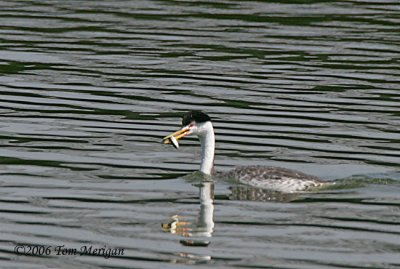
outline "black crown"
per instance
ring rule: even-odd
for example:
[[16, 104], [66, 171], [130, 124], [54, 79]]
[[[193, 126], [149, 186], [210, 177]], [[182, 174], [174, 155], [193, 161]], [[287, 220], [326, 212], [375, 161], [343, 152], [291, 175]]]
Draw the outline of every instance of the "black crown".
[[190, 124], [193, 120], [194, 121], [197, 123], [201, 123], [209, 121], [211, 121], [211, 118], [206, 114], [200, 111], [190, 111], [185, 113], [182, 119], [182, 126], [186, 126]]

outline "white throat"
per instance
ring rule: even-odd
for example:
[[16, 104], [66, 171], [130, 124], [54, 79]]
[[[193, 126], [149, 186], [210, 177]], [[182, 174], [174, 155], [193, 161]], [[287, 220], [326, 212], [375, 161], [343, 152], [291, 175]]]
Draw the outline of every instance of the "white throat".
[[199, 128], [200, 134], [198, 135], [200, 140], [202, 153], [201, 151], [201, 160], [200, 171], [205, 174], [210, 175], [211, 175], [214, 161], [215, 145], [215, 139], [213, 127], [211, 122], [209, 121], [207, 122], [206, 122]]

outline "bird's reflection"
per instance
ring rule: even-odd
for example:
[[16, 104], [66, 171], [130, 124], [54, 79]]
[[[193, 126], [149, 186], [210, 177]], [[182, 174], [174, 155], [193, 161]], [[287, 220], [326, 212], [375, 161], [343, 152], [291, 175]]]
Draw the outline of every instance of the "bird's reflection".
[[[197, 220], [194, 222], [189, 221], [178, 215], [174, 215], [170, 217], [170, 222], [162, 224], [162, 229], [166, 232], [186, 237], [211, 237], [214, 229], [213, 212], [214, 214], [214, 182], [209, 180], [204, 180], [199, 183], [192, 185], [199, 188], [199, 194], [200, 208]], [[290, 202], [299, 198], [300, 193], [284, 193], [262, 189], [244, 185], [234, 185], [229, 188], [230, 192], [226, 197], [230, 200], [262, 201], [267, 202]], [[184, 244], [190, 244], [186, 242], [195, 241], [193, 240], [186, 240]]]
[[[199, 237], [204, 237], [208, 238], [212, 236], [214, 225], [213, 217], [214, 209], [213, 201], [214, 197], [214, 181], [201, 181], [199, 184], [192, 184], [199, 188], [200, 208], [197, 220], [193, 223], [184, 219], [184, 218], [178, 215], [171, 216], [171, 221], [167, 223], [163, 223], [162, 227], [165, 232], [169, 232], [175, 234], [186, 237], [198, 238]], [[209, 244], [209, 241], [205, 240], [194, 239], [192, 240], [181, 240], [182, 245], [199, 246], [205, 246]]]
[[231, 187], [230, 188], [230, 193], [227, 197], [231, 200], [259, 201], [268, 202], [290, 202], [295, 200], [300, 197], [300, 193], [285, 193], [258, 188], [253, 187], [244, 185], [236, 185]]
[[[214, 211], [213, 198], [214, 200], [214, 181], [204, 180], [199, 183], [192, 185], [199, 188], [200, 208], [197, 220], [193, 223], [184, 219], [184, 218], [178, 215], [172, 216], [170, 222], [161, 224], [163, 231], [178, 235], [185, 237], [185, 239], [181, 239], [180, 243], [185, 246], [198, 247], [207, 247], [210, 243], [209, 239], [212, 235], [214, 227], [213, 215]], [[195, 264], [211, 261], [211, 256], [207, 255], [199, 255], [191, 253], [182, 252], [177, 254], [179, 256], [174, 258], [170, 261], [174, 263]]]
[[[214, 208], [214, 182], [209, 180], [204, 180], [199, 183], [192, 185], [199, 188], [199, 194], [200, 208], [197, 219], [193, 222], [178, 215], [175, 215], [170, 218], [170, 221], [161, 225], [164, 232], [168, 232], [174, 234], [185, 237], [179, 241], [183, 246], [198, 247], [207, 247], [210, 243], [210, 239], [212, 236], [214, 229], [214, 222], [213, 218]], [[278, 202], [289, 202], [298, 198], [299, 194], [293, 193], [282, 193], [241, 185], [236, 185], [229, 188], [230, 192], [226, 195], [226, 199], [235, 200], [259, 201]], [[172, 262], [177, 263], [183, 263], [190, 264], [207, 262], [213, 258], [211, 256], [203, 255], [198, 255], [191, 253], [182, 253], [184, 252], [178, 254], [179, 258], [174, 258]]]

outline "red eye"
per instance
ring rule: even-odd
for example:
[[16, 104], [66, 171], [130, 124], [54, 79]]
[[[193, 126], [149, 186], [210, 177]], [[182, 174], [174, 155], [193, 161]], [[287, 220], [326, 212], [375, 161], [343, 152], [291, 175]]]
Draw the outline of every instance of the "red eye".
[[192, 123], [188, 125], [190, 126], [188, 127], [192, 128], [194, 125], [194, 123]]

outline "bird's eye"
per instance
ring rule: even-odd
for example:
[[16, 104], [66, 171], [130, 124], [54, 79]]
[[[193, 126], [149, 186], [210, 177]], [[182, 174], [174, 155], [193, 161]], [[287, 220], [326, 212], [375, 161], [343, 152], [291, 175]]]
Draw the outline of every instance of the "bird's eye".
[[190, 123], [189, 125], [189, 129], [190, 128], [194, 127], [194, 123]]

